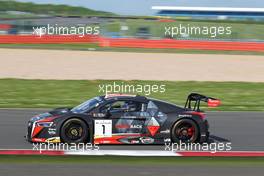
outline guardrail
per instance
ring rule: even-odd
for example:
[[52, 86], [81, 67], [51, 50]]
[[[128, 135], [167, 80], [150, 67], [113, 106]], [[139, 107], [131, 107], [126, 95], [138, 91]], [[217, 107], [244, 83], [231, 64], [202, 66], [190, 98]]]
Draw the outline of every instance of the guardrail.
[[247, 51], [264, 52], [264, 42], [252, 42], [230, 41], [208, 41], [184, 40], [162, 39], [158, 40], [148, 39], [121, 38], [111, 38], [101, 37], [97, 35], [86, 35], [82, 37], [78, 35], [45, 35], [41, 36], [33, 35], [0, 35], [0, 43], [3, 44], [49, 44], [72, 43], [99, 43], [99, 46], [104, 47], [112, 47], [135, 48], [152, 48], [167, 49], [181, 49], [204, 50], [215, 50], [238, 51]]
[[85, 35], [82, 37], [78, 35], [44, 35], [40, 36], [36, 35], [0, 35], [0, 43], [3, 44], [51, 44], [70, 43], [91, 43], [98, 42], [98, 40], [99, 36], [95, 35]]

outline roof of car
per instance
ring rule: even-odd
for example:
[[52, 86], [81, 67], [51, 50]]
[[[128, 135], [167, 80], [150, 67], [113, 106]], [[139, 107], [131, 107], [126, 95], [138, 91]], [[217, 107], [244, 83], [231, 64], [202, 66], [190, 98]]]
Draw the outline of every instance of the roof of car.
[[104, 98], [110, 100], [108, 99], [113, 99], [120, 98], [120, 99], [124, 98], [128, 98], [132, 99], [136, 101], [145, 101], [148, 99], [144, 96], [137, 95], [127, 94], [108, 94], [104, 96]]
[[118, 94], [106, 94], [104, 98], [106, 99], [116, 97], [134, 97], [137, 95], [128, 94], [124, 94], [120, 93]]

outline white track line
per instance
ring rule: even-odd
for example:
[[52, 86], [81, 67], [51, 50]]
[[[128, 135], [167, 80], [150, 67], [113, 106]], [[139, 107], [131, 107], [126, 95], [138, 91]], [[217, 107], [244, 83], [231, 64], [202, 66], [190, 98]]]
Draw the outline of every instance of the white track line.
[[100, 155], [98, 156], [107, 155], [124, 156], [182, 156], [174, 152], [170, 151], [149, 150], [88, 150], [86, 151], [65, 151], [65, 155]]

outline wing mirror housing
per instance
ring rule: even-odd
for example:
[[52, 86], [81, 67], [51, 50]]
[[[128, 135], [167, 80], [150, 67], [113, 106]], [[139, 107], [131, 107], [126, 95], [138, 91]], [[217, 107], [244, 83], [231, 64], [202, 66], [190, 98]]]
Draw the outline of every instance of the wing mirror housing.
[[110, 109], [112, 108], [109, 108], [107, 109], [103, 112], [98, 112], [93, 114], [94, 117], [105, 118], [111, 116]]

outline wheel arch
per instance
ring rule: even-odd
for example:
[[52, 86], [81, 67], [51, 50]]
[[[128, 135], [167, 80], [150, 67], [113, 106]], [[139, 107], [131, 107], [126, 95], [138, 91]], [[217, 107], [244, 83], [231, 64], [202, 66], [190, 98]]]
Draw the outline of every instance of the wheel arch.
[[73, 115], [71, 116], [70, 116], [66, 118], [65, 118], [61, 121], [59, 123], [58, 130], [58, 134], [61, 138], [61, 130], [65, 122], [71, 119], [78, 119], [82, 121], [87, 125], [89, 134], [89, 139], [87, 140], [89, 144], [90, 143], [93, 141], [93, 126], [92, 119], [90, 118], [85, 117], [77, 115]]
[[193, 116], [191, 117], [185, 117], [177, 118], [171, 126], [170, 129], [170, 137], [171, 141], [173, 141], [172, 136], [174, 126], [181, 120], [185, 120], [185, 119], [193, 121], [196, 125], [198, 129], [198, 136], [197, 141], [201, 140], [200, 139], [200, 137], [201, 131], [200, 126], [195, 117], [194, 119]]

